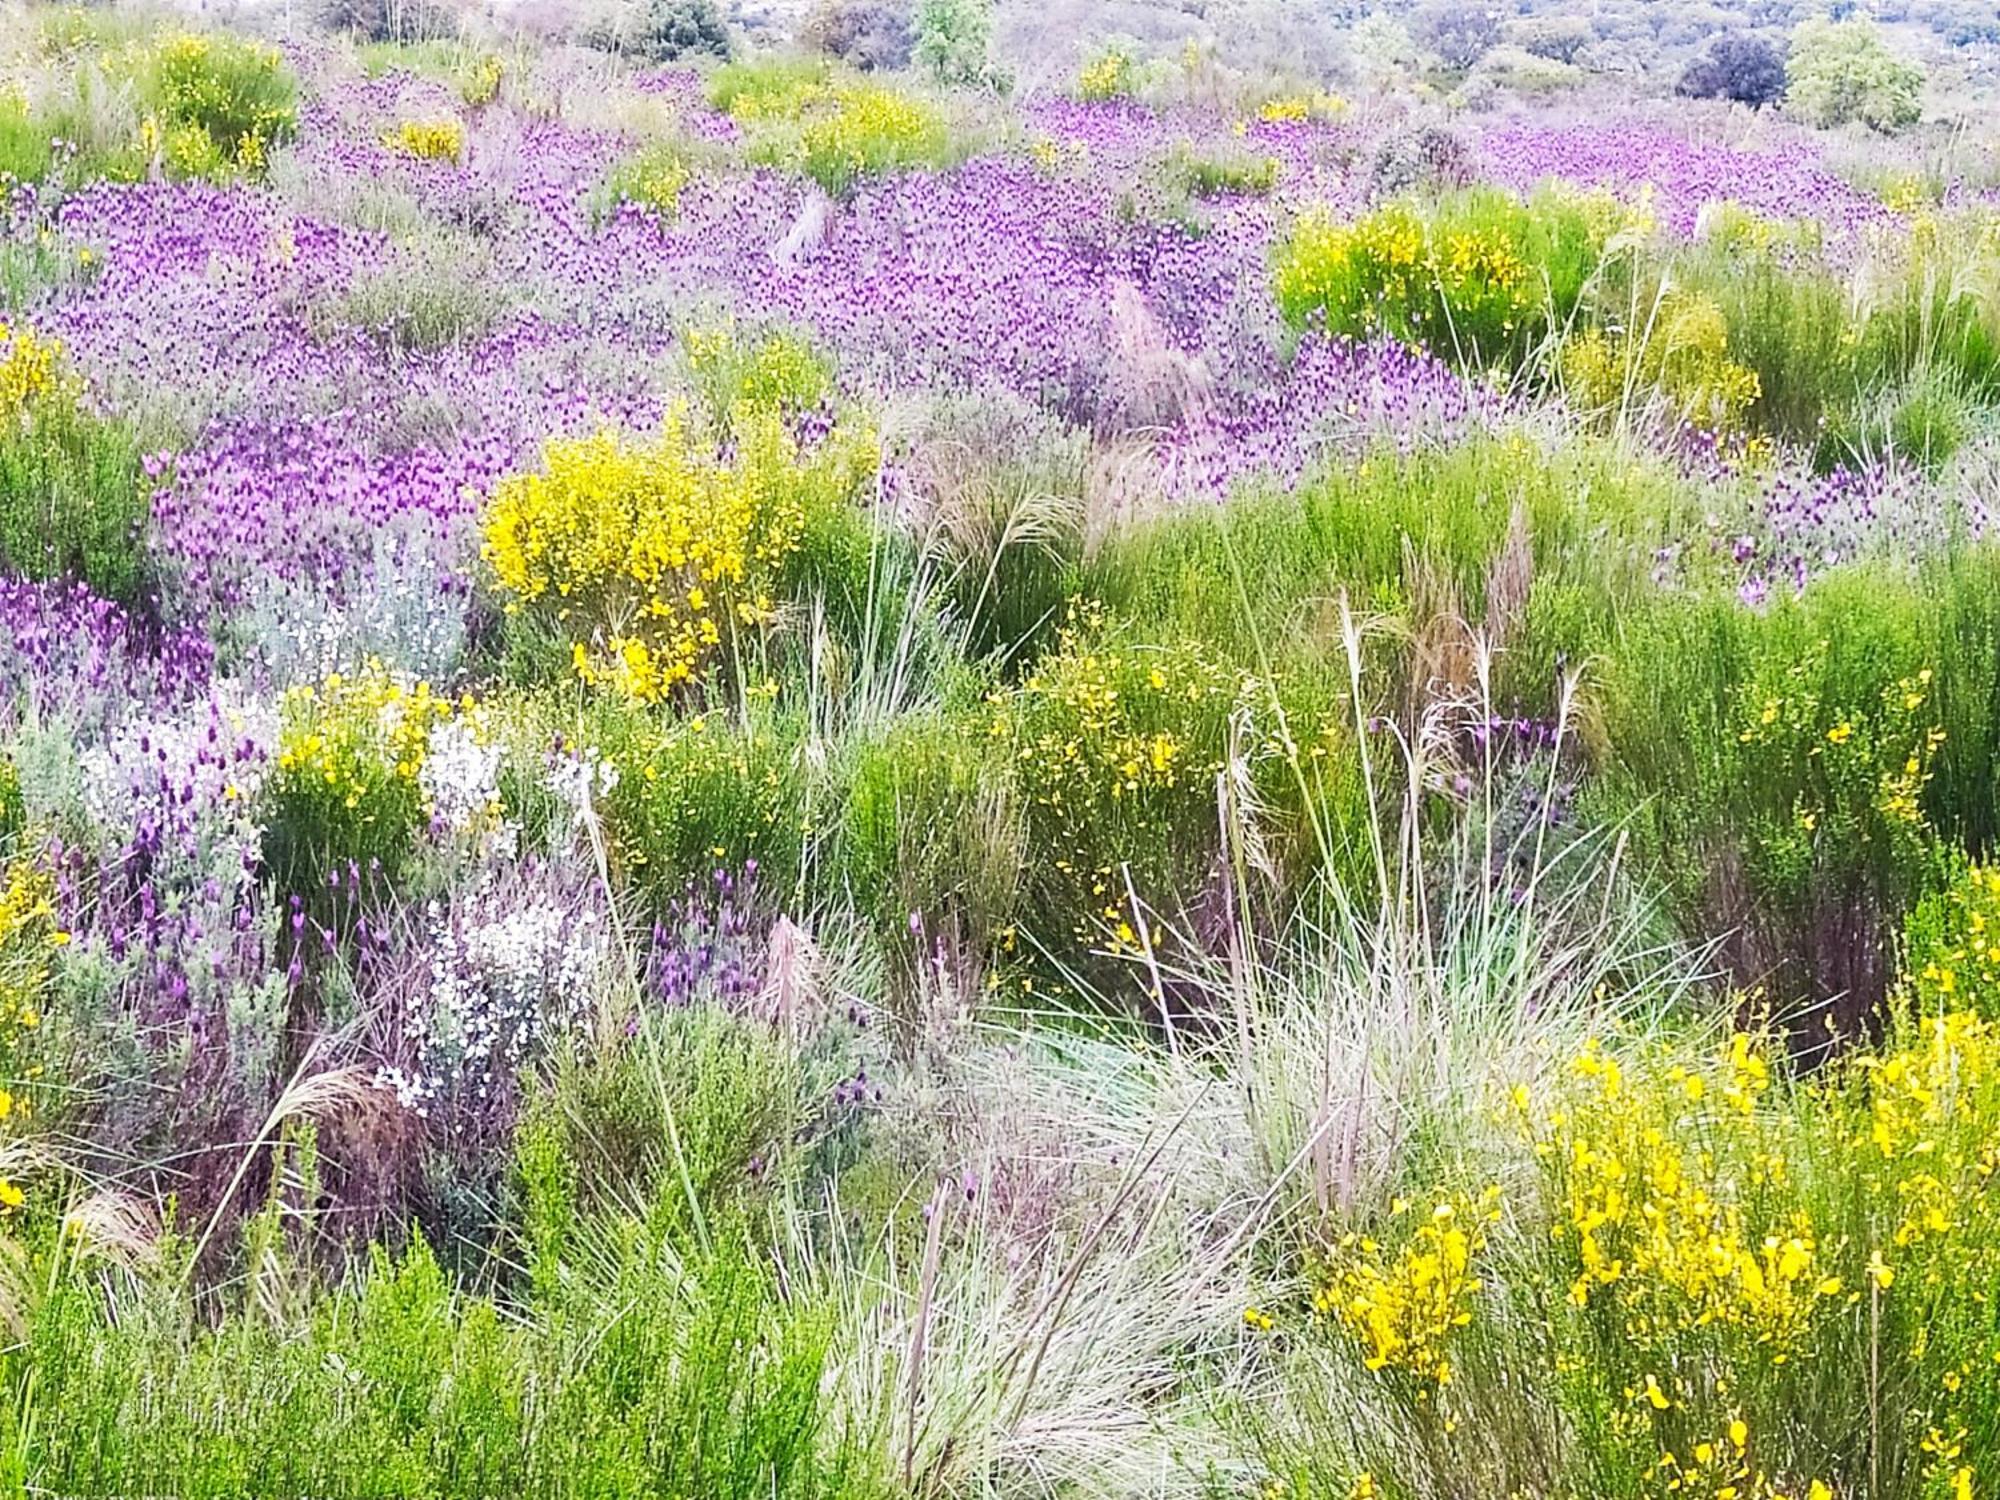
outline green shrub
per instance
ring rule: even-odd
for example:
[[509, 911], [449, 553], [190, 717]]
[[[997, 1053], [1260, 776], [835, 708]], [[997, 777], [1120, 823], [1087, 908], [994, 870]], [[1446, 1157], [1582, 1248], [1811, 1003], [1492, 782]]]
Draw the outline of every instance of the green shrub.
[[1774, 232], [1754, 237], [1726, 234], [1678, 258], [1673, 272], [1682, 285], [1720, 310], [1727, 329], [1728, 358], [1754, 373], [1758, 384], [1755, 418], [1764, 431], [1801, 437], [1816, 434], [1822, 416], [1851, 402], [1861, 375], [1846, 289], [1829, 274], [1794, 255], [1788, 238]]
[[26, 815], [19, 768], [10, 756], [0, 752], [0, 850], [6, 850], [26, 825]]
[[1611, 760], [1609, 786], [1642, 806], [1634, 827], [1668, 879], [1688, 932], [1732, 934], [1726, 954], [1746, 983], [1768, 979], [1778, 1007], [1839, 996], [1843, 1026], [1871, 1010], [1887, 990], [1893, 936], [1909, 906], [1941, 877], [1948, 839], [1984, 843], [1992, 829], [1993, 662], [1985, 654], [2000, 627], [1993, 580], [1983, 568], [1910, 577], [1864, 568], [1818, 578], [1802, 598], [1753, 613], [1727, 597], [1661, 596], [1626, 614], [1602, 655], [1602, 730]]
[[1228, 197], [1261, 197], [1269, 194], [1277, 185], [1281, 167], [1276, 158], [1244, 152], [1217, 152], [1199, 153], [1184, 142], [1167, 155], [1163, 174], [1170, 190], [1200, 200]]
[[1823, 128], [1858, 122], [1885, 132], [1916, 123], [1922, 115], [1921, 94], [1925, 79], [1923, 68], [1890, 52], [1873, 21], [1859, 17], [1837, 22], [1817, 15], [1800, 23], [1792, 32], [1785, 97], [1788, 108], [1813, 125]]
[[1313, 475], [1291, 495], [1247, 495], [1224, 508], [1186, 513], [1113, 535], [1081, 571], [1081, 589], [1152, 638], [1184, 637], [1247, 667], [1264, 657], [1284, 678], [1312, 675], [1340, 657], [1338, 607], [1343, 594], [1358, 614], [1386, 613], [1420, 627], [1440, 615], [1481, 624], [1501, 654], [1502, 686], [1538, 712], [1549, 705], [1553, 654], [1574, 642], [1539, 640], [1527, 628], [1528, 590], [1581, 589], [1596, 615], [1645, 584], [1657, 550], [1699, 517], [1702, 498], [1665, 465], [1635, 463], [1614, 444], [1579, 439], [1549, 452], [1518, 434], [1403, 454], [1381, 450]]
[[734, 62], [715, 69], [708, 78], [706, 92], [711, 107], [740, 120], [793, 117], [811, 100], [822, 96], [831, 85], [832, 74], [824, 61], [804, 58], [760, 58], [754, 61]]
[[989, 53], [993, 21], [990, 0], [918, 0], [915, 14], [913, 54], [916, 63], [947, 85], [977, 85], [991, 80]]
[[97, 593], [135, 607], [147, 603], [157, 587], [147, 547], [150, 486], [143, 473], [141, 444], [132, 429], [86, 408], [80, 382], [67, 371], [60, 346], [23, 330], [0, 327], [7, 353], [0, 360], [0, 567], [37, 579], [67, 576], [81, 579]]
[[805, 874], [808, 846], [818, 831], [808, 799], [797, 727], [781, 719], [760, 717], [745, 725], [718, 715], [695, 715], [679, 721], [656, 720], [639, 711], [606, 707], [593, 716], [586, 739], [615, 770], [616, 783], [603, 800], [615, 871], [649, 902], [665, 902], [679, 894], [691, 872], [756, 863], [762, 888], [784, 896], [796, 891]]
[[2000, 1018], [2000, 871], [1989, 865], [1965, 864], [1939, 889], [1928, 894], [1912, 908], [1903, 927], [1902, 979], [1899, 996], [1917, 1016], [1934, 1016], [1964, 1009], [1989, 1020]]
[[635, 49], [643, 56], [654, 61], [675, 61], [692, 57], [730, 58], [733, 49], [727, 26], [712, 0], [649, 0]]

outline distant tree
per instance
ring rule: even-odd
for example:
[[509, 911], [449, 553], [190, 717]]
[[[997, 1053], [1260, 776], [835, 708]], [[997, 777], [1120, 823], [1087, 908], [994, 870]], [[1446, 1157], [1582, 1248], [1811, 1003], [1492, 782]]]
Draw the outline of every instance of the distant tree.
[[1447, 67], [1460, 70], [1470, 68], [1500, 40], [1500, 22], [1497, 13], [1471, 0], [1466, 3], [1449, 3], [1429, 11], [1422, 19], [1420, 34], [1423, 41]]
[[803, 36], [810, 46], [863, 71], [887, 71], [905, 68], [911, 59], [914, 40], [907, 6], [897, 0], [825, 0], [807, 21]]
[[1816, 17], [1801, 23], [1792, 34], [1786, 105], [1804, 121], [1827, 128], [1856, 120], [1884, 133], [1921, 119], [1921, 92], [1925, 78], [1924, 69], [1890, 51], [1874, 23], [1864, 19], [1832, 21]]
[[1567, 64], [1575, 63], [1580, 52], [1592, 39], [1591, 29], [1583, 18], [1571, 16], [1541, 16], [1523, 19], [1510, 28], [1511, 41], [1533, 56]]
[[1706, 52], [1688, 65], [1679, 80], [1678, 93], [1689, 97], [1726, 99], [1758, 108], [1776, 101], [1784, 94], [1787, 80], [1785, 62], [1778, 49], [1770, 41], [1750, 33], [1729, 32], [1716, 37]]
[[988, 54], [992, 30], [992, 14], [989, 0], [919, 0], [915, 23], [914, 56], [917, 62], [935, 74], [942, 82], [954, 84], [980, 84], [989, 80]]
[[728, 59], [732, 51], [727, 26], [712, 0], [650, 0], [632, 49], [652, 61], [674, 61], [694, 56], [707, 55]]
[[1382, 12], [1371, 12], [1352, 27], [1348, 39], [1348, 57], [1357, 77], [1364, 86], [1381, 91], [1390, 91], [1418, 66], [1417, 48], [1409, 32], [1400, 22]]

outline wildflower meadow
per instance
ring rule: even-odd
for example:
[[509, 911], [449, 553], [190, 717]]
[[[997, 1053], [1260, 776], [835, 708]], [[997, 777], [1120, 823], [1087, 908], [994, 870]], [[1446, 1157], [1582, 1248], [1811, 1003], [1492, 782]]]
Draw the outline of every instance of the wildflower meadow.
[[259, 3], [160, 9], [23, 0], [0, 13], [0, 1495], [332, 1500], [1995, 1500], [2000, 1481], [2000, 23], [1976, 5], [1546, 4], [924, 0]]

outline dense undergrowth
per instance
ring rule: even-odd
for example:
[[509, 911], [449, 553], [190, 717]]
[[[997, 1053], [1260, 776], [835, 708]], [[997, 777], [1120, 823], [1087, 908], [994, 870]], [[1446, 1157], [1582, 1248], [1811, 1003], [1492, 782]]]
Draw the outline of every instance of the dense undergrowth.
[[1061, 99], [1002, 101], [986, 63], [947, 50], [939, 7], [921, 76], [764, 57], [676, 69], [448, 44], [249, 41], [112, 12], [28, 11], [18, 88], [0, 97], [0, 288], [0, 1456], [20, 1494], [865, 1496], [1944, 1497], [2000, 1485], [2000, 1265], [1988, 1189], [2000, 1146], [2000, 567], [1987, 536], [1999, 327], [1993, 211], [1975, 194], [1877, 198], [1832, 177], [1815, 136], [1724, 154], [1745, 201], [1712, 199], [1718, 167], [1640, 182], [1562, 159], [1519, 184], [1518, 121], [1462, 137], [1397, 103], [1217, 81], [1102, 49]]

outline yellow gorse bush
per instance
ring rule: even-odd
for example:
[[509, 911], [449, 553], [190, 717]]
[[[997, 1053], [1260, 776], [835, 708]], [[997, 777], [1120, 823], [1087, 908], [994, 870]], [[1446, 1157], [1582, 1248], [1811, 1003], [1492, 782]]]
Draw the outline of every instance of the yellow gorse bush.
[[857, 178], [905, 166], [934, 165], [941, 160], [948, 141], [944, 119], [932, 106], [891, 89], [868, 84], [838, 88], [829, 95], [827, 107], [807, 119], [799, 133], [796, 149], [799, 168], [831, 192], [845, 192]]
[[74, 391], [74, 379], [65, 372], [62, 346], [58, 340], [41, 338], [25, 327], [12, 327], [0, 321], [0, 391], [0, 420], [19, 418], [40, 401]]
[[414, 784], [420, 776], [432, 727], [452, 717], [452, 702], [434, 693], [429, 684], [391, 673], [381, 662], [372, 659], [359, 674], [331, 673], [319, 683], [294, 687], [286, 695], [278, 761], [279, 775], [312, 777], [341, 793], [352, 808], [369, 795], [375, 783], [392, 778]]
[[1760, 1119], [1756, 1105], [1771, 1083], [1771, 1065], [1758, 1044], [1739, 1032], [1722, 1058], [1706, 1069], [1640, 1067], [1629, 1074], [1615, 1057], [1593, 1042], [1576, 1061], [1577, 1090], [1541, 1122], [1535, 1150], [1548, 1166], [1560, 1212], [1549, 1232], [1571, 1268], [1567, 1299], [1579, 1309], [1605, 1308], [1636, 1349], [1664, 1351], [1689, 1330], [1728, 1328], [1781, 1363], [1795, 1355], [1823, 1298], [1838, 1298], [1846, 1288], [1820, 1261], [1818, 1232], [1808, 1216], [1786, 1205], [1787, 1147], [1782, 1122]]
[[1567, 326], [1599, 266], [1650, 232], [1652, 210], [1644, 198], [1628, 204], [1607, 193], [1544, 187], [1527, 200], [1484, 186], [1448, 196], [1435, 204], [1394, 201], [1351, 221], [1320, 209], [1303, 214], [1275, 253], [1272, 290], [1281, 314], [1296, 328], [1319, 321], [1329, 333], [1351, 335], [1381, 332], [1429, 347], [1469, 365], [1526, 358], [1549, 328]]
[[1131, 55], [1121, 48], [1113, 47], [1107, 49], [1083, 67], [1078, 78], [1078, 93], [1085, 101], [1098, 102], [1131, 97], [1136, 87], [1136, 69]]
[[1762, 392], [1757, 373], [1727, 357], [1727, 326], [1719, 309], [1705, 298], [1681, 293], [1668, 293], [1645, 326], [1619, 336], [1590, 328], [1565, 344], [1560, 363], [1570, 398], [1586, 410], [1616, 412], [1656, 391], [1679, 421], [1704, 432], [1728, 435], [1739, 431]]
[[[1486, 1227], [1499, 1218], [1499, 1190], [1495, 1187], [1476, 1200], [1443, 1195], [1392, 1248], [1373, 1236], [1347, 1235], [1341, 1240], [1329, 1270], [1314, 1298], [1314, 1311], [1357, 1343], [1368, 1370], [1407, 1381], [1417, 1399], [1428, 1399], [1452, 1380], [1451, 1342], [1475, 1317], [1475, 1300], [1482, 1285], [1473, 1264], [1486, 1246]], [[1407, 1224], [1414, 1210], [1399, 1200], [1392, 1213], [1392, 1223]]]
[[2000, 1344], [1991, 1313], [2000, 1278], [2000, 1212], [1992, 1189], [2000, 1164], [2000, 1026], [1967, 1012], [1942, 1010], [1897, 1022], [1888, 1042], [1799, 1079], [1754, 1035], [1738, 1032], [1703, 1059], [1690, 1062], [1686, 1047], [1585, 1045], [1562, 1080], [1539, 1097], [1517, 1087], [1510, 1108], [1541, 1167], [1542, 1190], [1523, 1238], [1489, 1272], [1551, 1344], [1540, 1356], [1651, 1486], [1664, 1493], [1761, 1497], [1829, 1497], [1834, 1491], [1811, 1471], [1829, 1436], [1845, 1437], [1839, 1414], [1829, 1414], [1826, 1435], [1803, 1438], [1779, 1430], [1799, 1421], [1801, 1394], [1878, 1383], [1898, 1392], [1875, 1439], [1883, 1472], [1921, 1473], [1939, 1494], [1967, 1493], [2000, 1403]]
[[498, 56], [488, 53], [480, 56], [462, 75], [459, 82], [460, 97], [469, 107], [480, 108], [497, 98], [505, 76], [505, 65]]
[[904, 167], [941, 165], [950, 140], [944, 116], [928, 102], [879, 84], [838, 82], [817, 70], [795, 71], [777, 70], [745, 78], [742, 87], [730, 89], [721, 101], [729, 114], [752, 131], [757, 157], [804, 172], [831, 193], [845, 194], [860, 177]]
[[449, 117], [406, 121], [384, 138], [384, 143], [402, 154], [426, 160], [438, 160], [456, 163], [462, 159], [465, 144], [463, 127], [457, 119]]
[[1293, 95], [1268, 100], [1258, 108], [1257, 118], [1267, 123], [1301, 122], [1313, 119], [1337, 120], [1345, 116], [1349, 108], [1347, 101], [1340, 96], [1328, 93], [1318, 93], [1310, 95]]
[[430, 809], [422, 778], [433, 732], [458, 714], [473, 712], [470, 699], [455, 703], [424, 682], [390, 670], [373, 659], [356, 673], [331, 673], [318, 683], [295, 687], [283, 698], [277, 763], [267, 785], [267, 854], [284, 888], [311, 891], [348, 862], [394, 875]]
[[1990, 1017], [2000, 1016], [2000, 869], [1989, 865], [1968, 867], [1942, 891], [1920, 903], [1907, 922], [1904, 990], [1919, 1013], [1932, 1014], [1960, 1008]]
[[736, 628], [761, 625], [774, 617], [781, 575], [815, 509], [846, 504], [874, 472], [878, 449], [871, 434], [841, 427], [809, 449], [801, 446], [778, 411], [739, 402], [732, 416], [733, 451], [723, 452], [683, 406], [675, 407], [657, 438], [637, 441], [608, 431], [545, 444], [542, 471], [509, 476], [498, 484], [485, 513], [484, 554], [513, 610], [535, 612], [567, 641], [577, 675], [642, 701], [658, 701], [699, 674]]
[[1063, 628], [1058, 646], [1020, 686], [992, 697], [987, 732], [1011, 746], [1035, 842], [1048, 853], [1042, 879], [1061, 893], [1053, 898], [1067, 906], [1072, 939], [1085, 948], [1104, 941], [1115, 951], [1138, 947], [1141, 916], [1131, 909], [1128, 877], [1146, 901], [1176, 894], [1162, 888], [1184, 872], [1160, 865], [1162, 851], [1189, 856], [1213, 827], [1215, 777], [1223, 768], [1230, 716], [1258, 695], [1258, 684], [1192, 644], [1157, 647], [1126, 646], [1094, 638], [1099, 617], [1085, 609]]
[[296, 127], [296, 87], [277, 48], [234, 36], [199, 33], [170, 33], [126, 57], [123, 64], [138, 77], [145, 109], [138, 142], [143, 156], [161, 159], [176, 177], [212, 177], [261, 173], [268, 163], [269, 146], [290, 137]]

